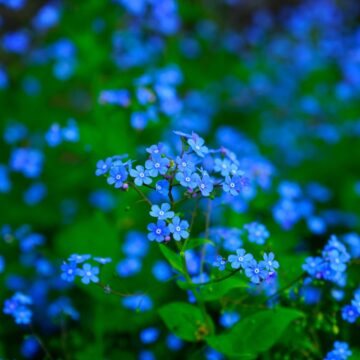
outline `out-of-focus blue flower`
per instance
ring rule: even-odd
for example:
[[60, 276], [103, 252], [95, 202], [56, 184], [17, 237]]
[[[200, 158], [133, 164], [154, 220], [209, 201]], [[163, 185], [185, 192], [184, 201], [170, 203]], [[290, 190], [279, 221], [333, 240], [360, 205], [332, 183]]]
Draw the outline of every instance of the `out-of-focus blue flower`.
[[170, 185], [168, 181], [166, 180], [159, 180], [156, 184], [156, 191], [163, 195], [168, 195], [168, 193]]
[[240, 320], [240, 316], [237, 312], [233, 311], [226, 311], [224, 312], [223, 312], [219, 320], [219, 322], [222, 326], [226, 328], [230, 328]]
[[54, 27], [58, 23], [60, 15], [59, 10], [54, 4], [47, 4], [41, 8], [33, 19], [33, 24], [37, 30], [47, 30], [52, 27]]
[[8, 76], [5, 69], [0, 65], [0, 89], [6, 89], [8, 85]]
[[29, 252], [31, 251], [37, 246], [43, 245], [45, 242], [45, 238], [43, 235], [36, 233], [31, 233], [19, 239], [20, 245], [20, 249], [24, 252]]
[[125, 237], [125, 240], [123, 244], [122, 249], [125, 255], [129, 257], [143, 257], [148, 253], [149, 247], [149, 243], [147, 239], [146, 234], [143, 233], [138, 231], [129, 231]]
[[105, 212], [108, 212], [112, 210], [116, 207], [116, 199], [113, 194], [109, 191], [104, 189], [100, 189], [91, 193], [89, 199], [90, 204], [96, 208], [98, 208]]
[[10, 122], [6, 127], [4, 131], [3, 136], [4, 139], [7, 144], [14, 144], [19, 141], [23, 140], [27, 135], [28, 134], [28, 130], [26, 126], [24, 124], [15, 122]]
[[7, 52], [19, 54], [23, 54], [28, 51], [30, 43], [30, 41], [28, 33], [24, 30], [18, 30], [18, 31], [10, 33], [6, 33], [4, 34], [2, 43], [3, 47]]
[[151, 344], [155, 342], [156, 342], [159, 337], [160, 333], [160, 330], [156, 328], [153, 327], [142, 330], [140, 333], [140, 339], [143, 344]]
[[147, 295], [143, 295], [139, 294], [140, 295], [134, 295], [122, 298], [122, 303], [125, 308], [132, 310], [137, 311], [137, 310], [142, 312], [144, 311], [148, 311], [152, 309], [153, 305], [151, 298]]
[[68, 261], [78, 263], [76, 264], [82, 263], [91, 258], [91, 255], [87, 254], [82, 255], [76, 254], [72, 254], [68, 259]]
[[27, 189], [23, 196], [25, 204], [32, 206], [35, 205], [39, 203], [43, 200], [47, 193], [47, 187], [42, 183], [34, 183]]
[[139, 258], [133, 257], [134, 258], [129, 258], [121, 260], [117, 265], [116, 268], [117, 274], [121, 277], [128, 277], [133, 276], [137, 274], [141, 271], [142, 265], [141, 261]]
[[126, 90], [123, 89], [119, 90], [104, 90], [100, 93], [99, 98], [99, 103], [104, 104], [119, 105], [117, 106], [125, 107], [129, 106], [131, 100], [130, 97], [130, 93]]
[[347, 343], [343, 342], [335, 341], [334, 345], [334, 349], [327, 354], [324, 360], [345, 360], [350, 356], [352, 355], [352, 351], [349, 350], [349, 347]]
[[0, 193], [6, 193], [10, 191], [12, 187], [12, 185], [8, 174], [8, 170], [6, 166], [1, 164], [0, 165]]
[[346, 305], [346, 306], [342, 308], [342, 318], [350, 323], [354, 323], [360, 315], [360, 314], [355, 306], [351, 305]]
[[172, 269], [166, 261], [160, 260], [153, 265], [152, 269], [152, 273], [157, 280], [161, 282], [165, 282], [169, 280], [172, 276], [173, 274]]
[[11, 152], [10, 162], [10, 166], [13, 171], [20, 172], [26, 177], [31, 178], [36, 178], [41, 174], [43, 166], [44, 156], [42, 152], [38, 150], [29, 148], [16, 148]]
[[261, 245], [265, 244], [266, 239], [268, 238], [270, 234], [264, 225], [256, 222], [253, 222], [248, 224], [244, 225], [244, 227], [248, 232], [248, 237], [249, 241]]
[[21, 345], [21, 353], [24, 358], [30, 358], [28, 359], [34, 358], [39, 351], [40, 350], [40, 346], [38, 341], [35, 336], [31, 335], [26, 337], [23, 341]]
[[166, 343], [168, 348], [173, 351], [177, 351], [181, 349], [182, 348], [184, 344], [182, 340], [175, 335], [173, 334], [169, 334], [166, 339]]
[[78, 142], [80, 137], [79, 130], [77, 123], [75, 119], [68, 119], [67, 124], [62, 130], [62, 136], [65, 141], [72, 142]]

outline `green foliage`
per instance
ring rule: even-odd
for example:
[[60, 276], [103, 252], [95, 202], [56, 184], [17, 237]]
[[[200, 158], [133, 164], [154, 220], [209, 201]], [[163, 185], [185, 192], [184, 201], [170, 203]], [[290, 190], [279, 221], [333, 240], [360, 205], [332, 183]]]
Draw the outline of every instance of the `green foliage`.
[[302, 312], [296, 310], [284, 308], [278, 308], [273, 310], [267, 310], [261, 311], [249, 316], [242, 320], [237, 324], [227, 333], [216, 336], [209, 337], [206, 339], [209, 345], [215, 349], [228, 356], [235, 356], [241, 359], [254, 359], [259, 354], [268, 350], [278, 342], [286, 329], [293, 321], [304, 316]]
[[209, 316], [205, 317], [199, 308], [193, 305], [181, 302], [174, 302], [164, 306], [159, 309], [159, 313], [169, 330], [182, 339], [187, 341], [194, 342], [200, 340], [213, 331], [214, 327]]

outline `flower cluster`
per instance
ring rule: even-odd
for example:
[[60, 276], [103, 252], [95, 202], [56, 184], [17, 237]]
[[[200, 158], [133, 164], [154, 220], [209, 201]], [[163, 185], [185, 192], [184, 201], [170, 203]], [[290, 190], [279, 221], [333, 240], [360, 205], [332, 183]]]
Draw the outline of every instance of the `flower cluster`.
[[22, 293], [17, 292], [9, 299], [5, 300], [3, 310], [4, 314], [11, 315], [14, 319], [17, 324], [22, 325], [26, 325], [30, 324], [33, 315], [32, 310], [28, 307], [33, 304], [32, 298]]
[[322, 256], [310, 257], [307, 258], [303, 268], [312, 278], [317, 279], [321, 279], [336, 283], [342, 287], [346, 282], [346, 274], [347, 264], [350, 259], [350, 256], [347, 251], [344, 245], [338, 240], [336, 236], [332, 235], [322, 252]]
[[349, 346], [348, 344], [344, 342], [336, 341], [334, 344], [334, 349], [327, 354], [324, 360], [345, 360], [352, 355], [352, 351], [350, 349], [349, 351]]
[[257, 262], [254, 258], [252, 254], [248, 253], [243, 249], [236, 249], [236, 255], [229, 255], [227, 261], [219, 255], [216, 260], [213, 264], [213, 266], [218, 268], [221, 271], [225, 270], [227, 263], [230, 263], [232, 269], [239, 269], [243, 270], [252, 283], [257, 284], [273, 276], [276, 271], [280, 266], [273, 253], [265, 254], [263, 256], [263, 260]]
[[[87, 284], [91, 282], [98, 283], [100, 278], [98, 277], [100, 270], [98, 266], [93, 266], [89, 263], [84, 263], [86, 261], [91, 259], [91, 255], [87, 254], [81, 255], [73, 254], [68, 258], [68, 262], [64, 262], [61, 267], [62, 272], [61, 277], [64, 280], [68, 282], [74, 282], [76, 277], [80, 277], [82, 283]], [[107, 258], [93, 257], [94, 261], [99, 264], [104, 265], [112, 261], [112, 258]], [[82, 264], [83, 263], [82, 267], [78, 269], [78, 264]]]
[[[225, 149], [211, 150], [204, 144], [204, 140], [196, 133], [188, 134], [180, 132], [174, 133], [182, 138], [182, 149], [180, 154], [176, 156], [169, 156], [169, 150], [162, 144], [153, 145], [147, 149], [149, 156], [144, 165], [137, 165], [133, 168], [133, 162], [129, 160], [124, 163], [119, 155], [97, 162], [96, 176], [105, 175], [109, 184], [127, 191], [129, 186], [144, 187], [150, 188], [168, 201], [151, 207], [150, 216], [157, 218], [157, 222], [148, 224], [149, 240], [160, 242], [169, 241], [171, 237], [177, 241], [188, 238], [190, 230], [189, 222], [177, 215], [171, 208], [171, 204], [174, 204], [175, 191], [183, 187], [186, 191], [182, 194], [185, 198], [214, 197], [228, 194], [235, 197], [240, 195], [249, 182], [243, 171], [239, 169], [239, 163], [234, 154]], [[256, 237], [267, 237], [266, 229], [259, 227]], [[214, 155], [220, 153], [221, 157]], [[260, 235], [259, 231], [265, 232]]]

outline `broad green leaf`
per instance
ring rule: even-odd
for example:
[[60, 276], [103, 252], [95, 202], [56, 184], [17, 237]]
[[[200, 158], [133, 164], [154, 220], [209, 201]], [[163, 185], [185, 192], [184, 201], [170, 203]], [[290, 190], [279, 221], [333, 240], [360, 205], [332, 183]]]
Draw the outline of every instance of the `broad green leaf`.
[[214, 328], [210, 318], [205, 319], [200, 309], [196, 306], [181, 302], [174, 302], [164, 306], [159, 309], [159, 313], [169, 330], [180, 338], [184, 340], [193, 342], [201, 340], [212, 332]]
[[163, 254], [168, 261], [174, 269], [178, 270], [181, 273], [183, 273], [183, 268], [181, 259], [180, 255], [177, 254], [166, 246], [161, 244], [160, 247], [160, 249]]
[[203, 300], [207, 301], [211, 301], [216, 300], [224, 296], [232, 290], [241, 288], [243, 289], [249, 287], [248, 282], [242, 279], [232, 277], [219, 282], [206, 285], [200, 287], [200, 295]]
[[305, 315], [297, 310], [282, 308], [278, 308], [273, 310], [265, 310], [254, 314], [243, 319], [237, 324], [227, 333], [222, 335], [209, 337], [206, 339], [209, 345], [218, 351], [228, 356], [236, 356], [246, 358], [250, 358], [268, 350], [279, 341], [282, 335], [291, 322]]

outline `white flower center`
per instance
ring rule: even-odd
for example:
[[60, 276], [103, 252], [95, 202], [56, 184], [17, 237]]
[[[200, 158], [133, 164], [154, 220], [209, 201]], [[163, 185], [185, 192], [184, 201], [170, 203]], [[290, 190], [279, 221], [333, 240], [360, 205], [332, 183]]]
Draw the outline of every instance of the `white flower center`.
[[91, 275], [92, 277], [92, 273], [89, 271], [87, 271], [86, 274], [86, 276], [90, 277]]
[[187, 166], [187, 163], [186, 162], [182, 162], [182, 166], [185, 167]]
[[181, 231], [181, 230], [180, 226], [177, 226], [176, 229], [177, 232]]
[[159, 234], [157, 235], [161, 234], [162, 230], [161, 232], [161, 229], [156, 229], [156, 234]]
[[191, 178], [190, 180], [190, 177], [186, 177], [185, 180], [186, 182], [190, 182]]
[[145, 175], [143, 172], [139, 174], [139, 175], [142, 179]]
[[206, 187], [204, 186], [206, 185], [202, 184], [199, 186], [203, 189]]
[[233, 182], [231, 182], [230, 185], [231, 188], [234, 188], [235, 187], [235, 183]]
[[257, 274], [259, 273], [259, 269], [257, 268], [253, 271]]
[[121, 175], [117, 174], [119, 175], [116, 175], [116, 179], [119, 180], [121, 179]]
[[68, 271], [68, 274], [72, 274], [73, 272], [72, 268], [71, 270], [70, 268]]
[[155, 163], [154, 167], [155, 165], [155, 168], [159, 168], [160, 167], [160, 163]]
[[272, 266], [272, 261], [268, 261], [268, 265], [271, 266]]
[[164, 211], [160, 210], [159, 213], [159, 215], [163, 216], [164, 215]]
[[244, 260], [242, 256], [241, 256], [238, 258], [239, 262], [243, 262], [243, 260]]

